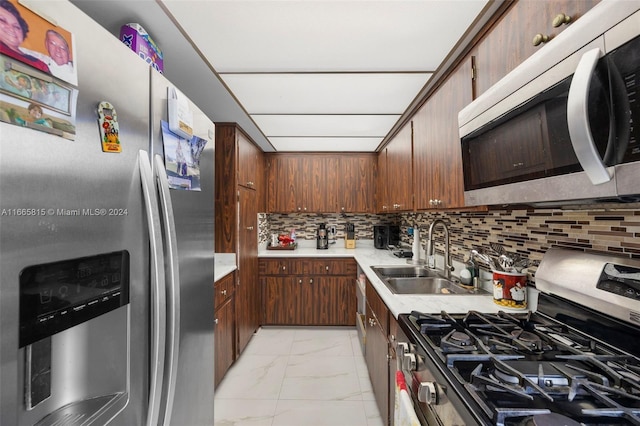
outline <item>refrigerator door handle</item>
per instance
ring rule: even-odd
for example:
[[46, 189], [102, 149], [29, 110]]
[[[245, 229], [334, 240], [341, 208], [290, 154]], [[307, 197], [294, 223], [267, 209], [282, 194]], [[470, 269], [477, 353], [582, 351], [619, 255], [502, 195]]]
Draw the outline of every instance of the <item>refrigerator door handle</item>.
[[164, 229], [164, 237], [167, 262], [166, 266], [167, 310], [168, 317], [167, 322], [166, 346], [165, 397], [163, 424], [169, 425], [172, 411], [175, 392], [179, 354], [180, 328], [180, 297], [179, 264], [174, 215], [167, 176], [163, 158], [159, 155], [154, 156], [154, 172], [157, 184]]
[[139, 166], [150, 241], [150, 278], [151, 308], [150, 376], [149, 387], [149, 404], [146, 422], [146, 426], [157, 426], [162, 399], [165, 337], [166, 331], [166, 310], [164, 258], [160, 218], [151, 165], [146, 151], [140, 149], [138, 157]]

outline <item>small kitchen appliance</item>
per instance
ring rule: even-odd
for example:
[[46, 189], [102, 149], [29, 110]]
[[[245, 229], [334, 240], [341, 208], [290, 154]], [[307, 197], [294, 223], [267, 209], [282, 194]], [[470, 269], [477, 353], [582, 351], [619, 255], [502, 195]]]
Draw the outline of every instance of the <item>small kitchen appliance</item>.
[[[640, 168], [640, 129], [639, 86], [640, 57], [636, 54], [640, 48], [640, 5], [636, 2], [603, 0], [554, 38], [554, 42], [532, 55], [480, 96], [459, 112], [459, 119], [464, 177], [465, 205], [510, 204], [550, 204], [569, 201], [583, 203], [587, 201], [627, 202], [638, 200], [637, 178]], [[513, 140], [518, 140], [518, 149], [513, 149]]]
[[536, 285], [539, 292], [536, 312], [501, 310], [490, 311], [446, 312], [400, 314], [398, 318], [401, 329], [396, 348], [398, 367], [404, 373], [421, 424], [489, 425], [510, 426], [539, 425], [640, 425], [640, 342], [632, 337], [640, 334], [640, 260], [564, 249], [552, 248], [546, 252], [536, 273]]
[[355, 226], [351, 223], [347, 222], [346, 225], [345, 244], [345, 248], [350, 249], [356, 248], [355, 247]]
[[328, 249], [329, 244], [328, 240], [328, 236], [326, 226], [324, 223], [321, 223], [317, 231], [317, 249]]
[[390, 246], [397, 246], [400, 241], [400, 227], [396, 225], [374, 225], [374, 244], [375, 248], [380, 249], [386, 249]]

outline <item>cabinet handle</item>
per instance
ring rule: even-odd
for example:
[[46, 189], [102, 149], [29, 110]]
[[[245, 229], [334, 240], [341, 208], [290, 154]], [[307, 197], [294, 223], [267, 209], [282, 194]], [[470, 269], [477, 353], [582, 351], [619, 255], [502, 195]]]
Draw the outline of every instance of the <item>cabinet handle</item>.
[[547, 43], [550, 39], [551, 38], [547, 35], [544, 35], [540, 33], [539, 33], [535, 35], [533, 39], [533, 45], [536, 46], [541, 45], [539, 44]]
[[250, 227], [246, 227], [246, 230], [251, 231], [255, 228], [252, 226], [248, 226]]
[[227, 295], [227, 290], [222, 290], [221, 293], [224, 297], [225, 296]]
[[553, 27], [557, 28], [564, 24], [569, 24], [571, 21], [572, 17], [563, 13], [559, 13], [561, 14], [556, 15], [552, 22]]
[[382, 209], [383, 211], [388, 209], [388, 206], [384, 205], [383, 204]]
[[249, 181], [245, 184], [248, 184], [246, 185], [252, 187], [254, 186], [254, 182], [250, 181]]
[[218, 324], [219, 321], [218, 318], [215, 318], [214, 320], [214, 324]]

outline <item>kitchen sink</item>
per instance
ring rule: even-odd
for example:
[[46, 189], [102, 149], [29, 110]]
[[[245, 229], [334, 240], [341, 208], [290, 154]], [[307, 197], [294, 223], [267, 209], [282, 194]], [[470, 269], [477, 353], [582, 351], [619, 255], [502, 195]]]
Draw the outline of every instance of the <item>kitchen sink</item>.
[[427, 268], [423, 266], [378, 266], [376, 267], [372, 267], [373, 271], [382, 278], [400, 278], [423, 277], [439, 277], [440, 275], [438, 272]]
[[457, 278], [446, 278], [441, 272], [424, 267], [418, 266], [380, 266], [371, 268], [393, 294], [425, 294], [434, 295], [438, 294], [449, 295], [485, 295], [489, 293], [484, 290], [473, 288], [469, 288], [462, 286]]

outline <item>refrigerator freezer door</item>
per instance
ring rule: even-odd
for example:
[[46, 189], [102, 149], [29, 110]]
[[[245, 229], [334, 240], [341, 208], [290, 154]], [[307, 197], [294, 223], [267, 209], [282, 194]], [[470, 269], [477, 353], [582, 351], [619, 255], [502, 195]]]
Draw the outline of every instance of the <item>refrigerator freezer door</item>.
[[[73, 409], [81, 407], [80, 401], [95, 401], [101, 410], [88, 408], [90, 419], [101, 425], [111, 419], [113, 424], [143, 425], [146, 419], [149, 382], [149, 237], [138, 163], [139, 150], [149, 151], [149, 67], [108, 32], [68, 2], [44, 2], [35, 2], [41, 11], [74, 34], [78, 69], [77, 137], [74, 141], [0, 122], [0, 211], [7, 212], [0, 217], [0, 389], [0, 424], [18, 426], [50, 423], [54, 415], [77, 416]], [[24, 404], [25, 374], [25, 350], [18, 345], [19, 315], [19, 275], [27, 266], [127, 250], [130, 256], [130, 304], [51, 336], [51, 396], [28, 411]], [[97, 118], [97, 105], [106, 99], [118, 109], [122, 153], [106, 153], [102, 151]], [[39, 212], [30, 216], [16, 212]], [[100, 215], [91, 215], [97, 208]]]
[[[200, 191], [174, 190], [169, 191], [175, 225], [179, 284], [176, 316], [180, 325], [173, 336], [168, 335], [167, 340], [176, 339], [178, 346], [175, 380], [165, 380], [165, 395], [170, 398], [172, 391], [175, 396], [172, 404], [166, 406], [164, 424], [178, 425], [189, 424], [213, 424], [214, 345], [213, 334], [214, 233], [214, 124], [191, 102], [194, 124], [194, 135], [208, 141], [199, 159], [200, 175]], [[166, 175], [167, 158], [163, 144], [161, 121], [167, 121], [168, 87], [172, 86], [168, 80], [157, 72], [153, 72], [151, 78], [151, 133], [153, 158], [158, 154], [165, 162], [153, 160], [154, 172]], [[167, 279], [167, 295], [173, 292]], [[171, 363], [171, 354], [166, 361]], [[171, 371], [168, 364], [165, 371]], [[168, 300], [169, 310], [172, 303]], [[172, 351], [169, 343], [167, 350]], [[167, 277], [172, 274], [167, 270]], [[173, 330], [169, 324], [168, 331]]]

